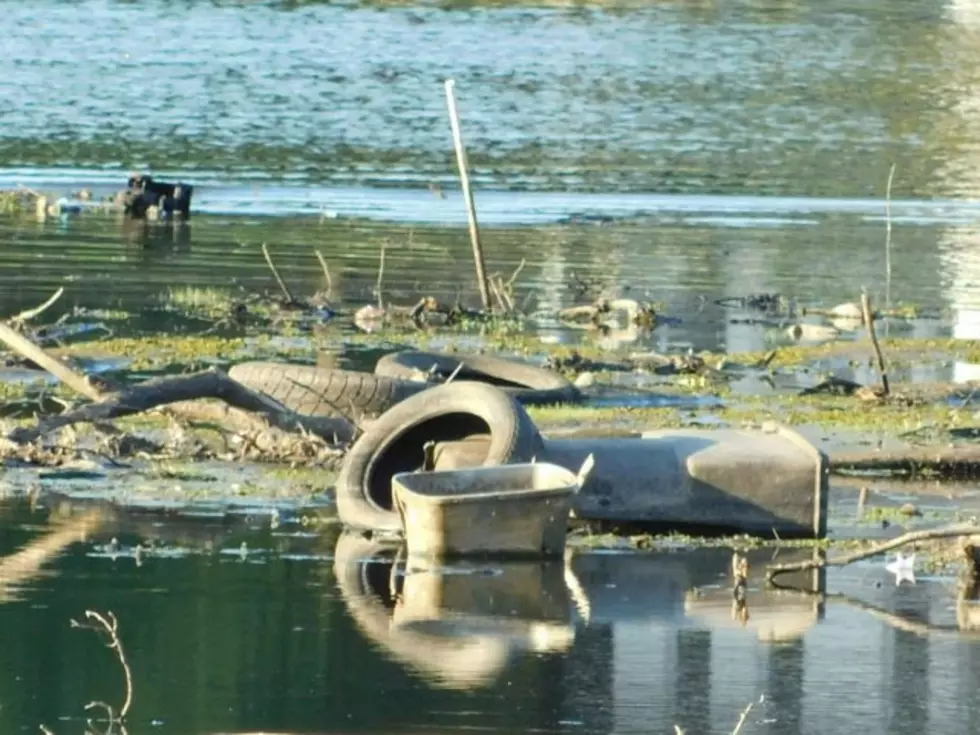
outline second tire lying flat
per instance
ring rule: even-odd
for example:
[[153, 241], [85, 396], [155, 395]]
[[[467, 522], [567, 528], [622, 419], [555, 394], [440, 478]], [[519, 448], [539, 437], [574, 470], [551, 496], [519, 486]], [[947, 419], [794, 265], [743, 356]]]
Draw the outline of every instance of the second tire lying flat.
[[582, 398], [581, 392], [562, 375], [527, 363], [484, 355], [458, 355], [418, 351], [404, 351], [385, 355], [376, 363], [375, 375], [396, 379], [409, 379], [434, 370], [434, 375], [443, 380], [454, 374], [462, 362], [463, 366], [455, 379], [477, 381], [494, 385], [512, 395], [523, 405], [548, 405], [577, 402]]
[[228, 376], [251, 389], [267, 395], [293, 411], [310, 416], [360, 418], [378, 416], [406, 398], [417, 394], [429, 387], [427, 383], [376, 375], [368, 373], [285, 363], [253, 361], [232, 366]]

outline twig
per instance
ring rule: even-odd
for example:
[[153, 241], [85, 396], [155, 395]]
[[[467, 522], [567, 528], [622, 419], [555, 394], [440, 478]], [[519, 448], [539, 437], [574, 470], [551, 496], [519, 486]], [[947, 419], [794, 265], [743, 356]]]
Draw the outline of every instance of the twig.
[[[100, 700], [89, 702], [84, 708], [87, 712], [97, 708], [105, 709], [108, 723], [101, 735], [112, 735], [115, 725], [119, 720], [112, 706], [105, 702]], [[94, 730], [93, 720], [88, 718], [87, 723], [89, 729], [86, 730], [86, 735], [98, 735]]]
[[[87, 610], [85, 614], [86, 618], [97, 622], [110, 638], [109, 648], [115, 650], [125, 675], [126, 687], [126, 695], [117, 717], [112, 707], [102, 702], [92, 702], [85, 706], [87, 710], [97, 706], [104, 706], [110, 714], [110, 721], [123, 722], [132, 704], [133, 692], [131, 671], [118, 632], [118, 622], [115, 616], [110, 610], [107, 614], [108, 619], [100, 613]], [[83, 625], [72, 619], [71, 623], [73, 627], [94, 629], [99, 630], [93, 624]]]
[[489, 279], [488, 283], [495, 298], [502, 312], [508, 312], [507, 304], [497, 283], [494, 279]]
[[508, 287], [500, 276], [497, 276], [495, 280], [496, 288], [504, 302], [505, 311], [511, 314], [514, 310], [514, 302], [509, 292]]
[[22, 189], [32, 196], [36, 198], [41, 198], [43, 195], [39, 192], [21, 183], [18, 183], [18, 188]]
[[32, 361], [56, 377], [81, 395], [96, 401], [100, 400], [102, 396], [101, 392], [90, 383], [86, 377], [78, 373], [60, 360], [50, 355], [34, 344], [28, 339], [4, 323], [0, 323], [0, 340], [17, 353]]
[[42, 304], [31, 309], [23, 311], [7, 320], [8, 324], [19, 325], [36, 317], [42, 313], [50, 307], [64, 294], [64, 287], [59, 287], [57, 291]]
[[326, 299], [330, 300], [332, 296], [332, 281], [328, 265], [325, 259], [318, 249], [314, 251], [322, 268], [327, 285]]
[[944, 527], [907, 533], [888, 541], [877, 544], [867, 549], [836, 557], [832, 559], [818, 558], [780, 564], [768, 565], [766, 569], [766, 580], [770, 581], [778, 575], [789, 572], [806, 571], [828, 567], [845, 566], [858, 561], [885, 553], [891, 550], [908, 544], [926, 540], [967, 536], [980, 533], [980, 525], [971, 524], [955, 524]]
[[447, 384], [453, 382], [461, 371], [464, 369], [465, 363], [461, 361], [459, 363], [453, 371], [448, 377], [444, 384]]
[[382, 293], [382, 289], [385, 265], [385, 260], [387, 241], [383, 240], [381, 244], [378, 273], [376, 285], [376, 294], [378, 306], [379, 309], [383, 310], [384, 308]]
[[869, 295], [865, 292], [862, 292], [861, 299], [862, 312], [877, 360], [877, 364], [880, 375], [884, 396], [890, 395], [889, 383], [883, 354], [877, 338], [874, 323], [874, 315], [871, 308]]
[[266, 243], [262, 243], [262, 252], [268, 266], [277, 282], [279, 287], [288, 303], [296, 303], [292, 293], [282, 278], [273, 262]]
[[[742, 712], [736, 725], [732, 732], [732, 735], [738, 735], [743, 727], [749, 713], [756, 702], [750, 702]], [[763, 701], [764, 695], [759, 700], [760, 704]]]
[[[844, 594], [834, 594], [825, 596], [829, 600], [842, 603], [864, 612], [898, 630], [922, 637], [934, 637], [949, 640], [955, 640], [961, 643], [966, 639], [976, 639], [977, 631], [966, 630], [959, 626], [943, 626], [911, 619], [902, 615], [893, 613]], [[959, 594], [957, 601], [958, 605], [964, 602]]]
[[892, 185], [896, 164], [892, 163], [890, 168], [886, 186], [885, 206], [886, 216], [886, 239], [885, 243], [886, 257], [886, 308], [890, 308], [890, 291], [892, 271], [891, 262], [891, 236], [892, 230], [891, 207], [891, 195]]
[[480, 237], [475, 205], [469, 180], [467, 159], [462, 135], [454, 89], [455, 81], [448, 78], [445, 82], [445, 90], [456, 155], [468, 218], [470, 236], [476, 269], [477, 279], [480, 291], [482, 304], [485, 311], [491, 311], [490, 293], [485, 270], [485, 262]]
[[508, 280], [505, 285], [508, 290], [511, 290], [518, 276], [522, 271], [526, 264], [526, 260], [522, 258], [519, 264], [514, 271]]

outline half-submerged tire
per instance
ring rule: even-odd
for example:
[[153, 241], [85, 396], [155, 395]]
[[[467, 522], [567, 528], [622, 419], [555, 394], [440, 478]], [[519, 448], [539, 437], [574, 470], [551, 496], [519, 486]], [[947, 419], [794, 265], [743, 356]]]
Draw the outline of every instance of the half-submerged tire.
[[424, 446], [427, 442], [459, 441], [475, 435], [489, 436], [485, 450], [472, 460], [479, 466], [527, 462], [542, 452], [544, 442], [531, 419], [514, 398], [496, 387], [477, 382], [455, 381], [450, 384], [434, 387], [403, 401], [375, 420], [349, 450], [336, 485], [337, 510], [340, 520], [349, 527], [382, 532], [401, 532], [401, 520], [393, 504], [391, 480], [396, 473], [419, 470], [425, 461]]
[[356, 419], [378, 416], [403, 400], [423, 391], [430, 386], [423, 382], [404, 380], [360, 372], [293, 364], [255, 361], [238, 364], [230, 369], [229, 376], [252, 390], [265, 394], [297, 413], [310, 416], [327, 417], [339, 416]]
[[375, 365], [375, 374], [392, 378], [408, 379], [434, 371], [436, 377], [443, 380], [453, 375], [462, 362], [463, 366], [455, 379], [481, 382], [495, 386], [510, 394], [524, 405], [548, 405], [577, 402], [583, 398], [578, 388], [560, 374], [526, 363], [483, 355], [457, 355], [419, 351], [405, 351], [385, 355]]

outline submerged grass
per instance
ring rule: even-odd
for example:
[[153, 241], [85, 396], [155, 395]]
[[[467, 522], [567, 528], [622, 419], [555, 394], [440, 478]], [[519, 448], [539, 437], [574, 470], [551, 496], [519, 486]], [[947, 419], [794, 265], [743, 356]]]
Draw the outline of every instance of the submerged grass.
[[[635, 430], [679, 427], [704, 417], [734, 425], [774, 421], [790, 425], [807, 425], [893, 435], [929, 428], [941, 432], [973, 422], [972, 413], [940, 400], [867, 402], [844, 396], [778, 394], [763, 396], [733, 395], [726, 382], [694, 376], [675, 376], [644, 389], [626, 388], [627, 397], [633, 393], [647, 401], [659, 395], [711, 397], [713, 405], [687, 408], [669, 407], [564, 405], [529, 408], [532, 418], [544, 429], [604, 426]], [[473, 349], [463, 337], [438, 342], [410, 337], [404, 342], [392, 341], [393, 334], [363, 335], [354, 339], [340, 331], [296, 339], [283, 339], [267, 334], [247, 338], [243, 336], [165, 334], [136, 338], [112, 338], [75, 343], [62, 350], [64, 357], [126, 357], [132, 371], [188, 372], [214, 365], [223, 366], [249, 359], [305, 359], [312, 363], [317, 351], [330, 347], [384, 348], [393, 349], [409, 344], [429, 349]], [[889, 341], [903, 350], [925, 354], [933, 350], [957, 350], [959, 355], [980, 359], [980, 342], [906, 339]], [[42, 392], [70, 398], [70, 392], [61, 385], [51, 386], [13, 382], [0, 384], [0, 399], [9, 401]], [[828, 354], [839, 347], [794, 347], [781, 358], [788, 365]], [[546, 346], [531, 350], [531, 340], [514, 334], [502, 337], [510, 346], [507, 353], [540, 355]], [[208, 303], [215, 297], [208, 292], [189, 289], [182, 298]], [[750, 364], [761, 358], [761, 354], [730, 355], [729, 360]], [[600, 383], [610, 382], [616, 376], [599, 374]]]
[[962, 425], [972, 420], [972, 414], [941, 403], [924, 403], [912, 406], [892, 402], [864, 403], [855, 398], [832, 396], [790, 396], [739, 397], [737, 401], [725, 406], [687, 409], [652, 407], [596, 407], [569, 405], [529, 408], [529, 413], [542, 429], [611, 424], [636, 430], [677, 427], [690, 424], [699, 417], [710, 417], [736, 426], [771, 421], [794, 426], [816, 426], [895, 435], [917, 430], [924, 426], [951, 428]]
[[213, 316], [224, 316], [229, 314], [235, 301], [231, 293], [223, 289], [186, 286], [169, 289], [163, 299], [164, 305], [177, 310], [181, 310], [196, 314], [201, 313]]
[[32, 209], [31, 208], [27, 192], [19, 190], [0, 190], [0, 215], [13, 216], [20, 215]]

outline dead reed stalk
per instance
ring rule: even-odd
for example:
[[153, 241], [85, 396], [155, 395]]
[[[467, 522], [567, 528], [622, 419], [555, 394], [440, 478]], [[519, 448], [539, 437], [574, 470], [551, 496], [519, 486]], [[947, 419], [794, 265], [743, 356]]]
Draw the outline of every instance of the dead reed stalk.
[[109, 716], [110, 724], [122, 723], [128, 713], [133, 701], [133, 694], [132, 675], [118, 631], [118, 622], [114, 614], [110, 610], [104, 617], [101, 613], [87, 610], [85, 614], [86, 619], [95, 622], [80, 623], [72, 618], [71, 623], [72, 627], [105, 632], [109, 637], [108, 648], [115, 651], [125, 676], [126, 691], [124, 700], [118, 712], [110, 705], [101, 701], [93, 701], [86, 705], [84, 709], [89, 710], [100, 707], [106, 710]]
[[882, 385], [883, 393], [886, 397], [890, 394], [890, 390], [884, 357], [879, 343], [877, 337], [874, 323], [875, 316], [872, 310], [869, 297], [866, 292], [862, 292], [861, 301], [862, 313], [875, 354]]

